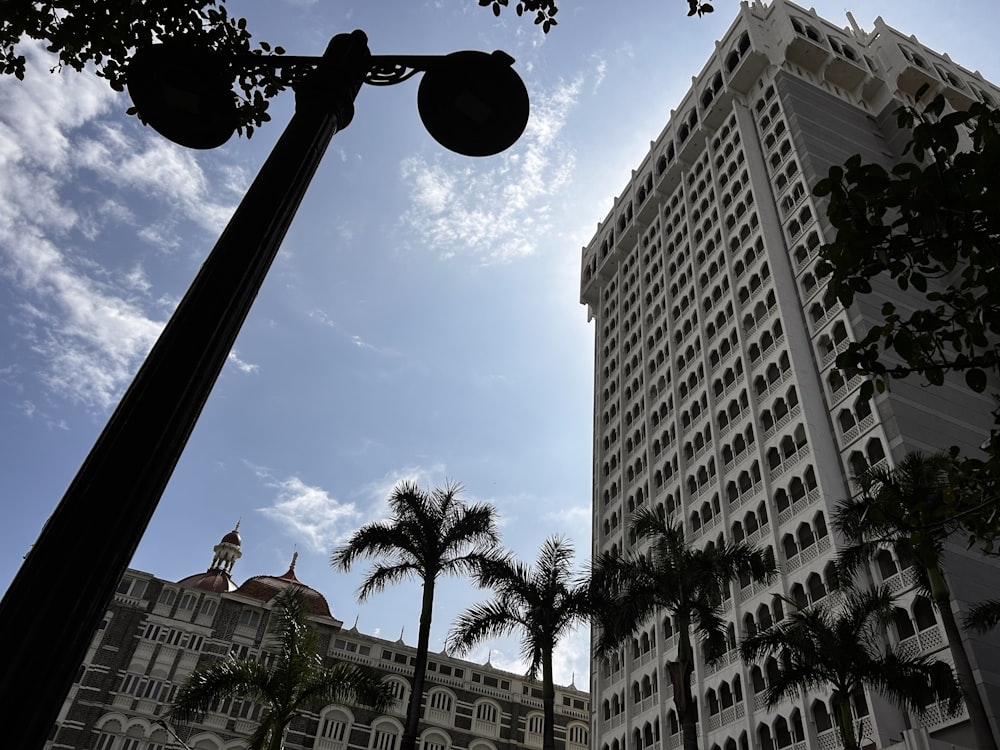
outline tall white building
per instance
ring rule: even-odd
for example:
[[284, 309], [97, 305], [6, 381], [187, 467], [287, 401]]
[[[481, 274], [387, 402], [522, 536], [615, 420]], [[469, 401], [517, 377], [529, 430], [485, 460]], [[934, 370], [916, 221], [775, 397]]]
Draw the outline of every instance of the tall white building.
[[[839, 544], [830, 531], [831, 510], [852, 492], [850, 479], [863, 465], [896, 462], [913, 449], [928, 452], [955, 444], [972, 451], [984, 440], [994, 403], [957, 383], [931, 389], [904, 380], [870, 404], [858, 399], [859, 378], [846, 382], [832, 364], [851, 338], [866, 332], [886, 299], [906, 309], [905, 293], [888, 283], [848, 310], [827, 295], [813, 272], [818, 246], [833, 237], [821, 203], [810, 195], [815, 182], [854, 153], [886, 164], [898, 159], [904, 139], [895, 129], [894, 110], [927, 84], [957, 109], [977, 100], [1000, 101], [996, 86], [877, 19], [871, 31], [837, 25], [786, 1], [743, 3], [737, 16], [583, 251], [581, 298], [595, 324], [593, 552], [637, 550], [627, 525], [631, 511], [652, 505], [683, 521], [688, 539], [697, 546], [740, 538], [774, 550], [781, 576], [772, 586], [736, 585], [724, 605], [732, 649], [719, 664], [697, 664], [694, 691], [699, 707], [699, 747], [708, 750], [839, 748], [828, 693], [809, 694], [768, 709], [761, 695], [775, 663], [746, 667], [734, 648], [741, 637], [782, 617], [776, 592], [808, 604], [830, 596], [832, 565]], [[671, 620], [662, 616], [648, 623], [629, 646], [592, 668], [594, 750], [664, 750], [681, 746], [666, 664], [676, 646]], [[886, 551], [871, 574], [905, 592], [889, 638], [949, 660], [932, 604], [910, 589], [912, 571]], [[873, 694], [854, 705], [869, 742], [888, 746], [909, 726], [928, 728], [933, 737], [971, 746], [965, 716], [949, 719], [934, 709], [922, 719], [904, 716]], [[998, 595], [998, 569], [974, 554], [958, 550], [949, 561], [952, 588], [960, 606]], [[969, 643], [977, 678], [985, 687], [992, 721], [1000, 701], [1000, 650], [981, 638]]]

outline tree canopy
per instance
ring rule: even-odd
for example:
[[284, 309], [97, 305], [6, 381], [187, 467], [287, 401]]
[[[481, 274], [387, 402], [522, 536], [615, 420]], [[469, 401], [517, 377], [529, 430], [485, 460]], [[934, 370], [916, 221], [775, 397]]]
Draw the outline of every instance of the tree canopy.
[[[971, 391], [984, 392], [1000, 373], [1000, 239], [1000, 185], [995, 178], [1000, 168], [1000, 109], [984, 102], [973, 102], [964, 110], [946, 112], [948, 103], [940, 94], [923, 107], [905, 106], [898, 109], [896, 124], [909, 138], [900, 163], [890, 169], [852, 156], [843, 166], [834, 166], [815, 188], [815, 195], [828, 197], [828, 215], [836, 236], [821, 248], [816, 274], [826, 277], [829, 291], [846, 306], [873, 291], [873, 284], [889, 280], [912, 295], [905, 311], [886, 301], [881, 307], [881, 319], [836, 357], [837, 368], [868, 377], [861, 387], [862, 398], [887, 390], [892, 380], [918, 376], [931, 385], [942, 385], [950, 372], [960, 374]], [[945, 495], [939, 513], [946, 523], [964, 527], [970, 545], [977, 543], [992, 553], [1000, 533], [1000, 408], [993, 410], [994, 426], [982, 456], [963, 456], [953, 447], [949, 481], [952, 491]]]
[[[897, 126], [912, 133], [904, 154], [913, 157], [889, 169], [852, 156], [844, 166], [831, 167], [828, 177], [817, 184], [815, 194], [829, 197], [828, 217], [837, 233], [834, 241], [822, 246], [817, 271], [828, 276], [829, 290], [847, 307], [860, 294], [872, 293], [872, 280], [886, 273], [899, 287], [923, 298], [913, 309], [903, 312], [887, 301], [880, 310], [884, 319], [837, 358], [837, 366], [874, 375], [873, 387], [883, 391], [886, 379], [920, 375], [933, 385], [941, 385], [948, 371], [963, 371], [967, 385], [978, 393], [987, 388], [987, 371], [997, 371], [1000, 364], [1000, 266], [995, 262], [1000, 245], [1000, 185], [995, 178], [1000, 166], [1000, 111], [981, 102], [972, 103], [967, 110], [944, 113], [945, 99], [938, 95], [922, 110], [904, 106], [897, 111]], [[897, 361], [885, 358], [889, 351]]]

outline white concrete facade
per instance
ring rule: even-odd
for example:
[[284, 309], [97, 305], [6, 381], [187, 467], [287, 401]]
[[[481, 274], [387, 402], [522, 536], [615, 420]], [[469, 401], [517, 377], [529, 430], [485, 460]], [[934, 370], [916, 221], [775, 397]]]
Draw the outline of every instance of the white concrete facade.
[[[741, 4], [740, 12], [603, 221], [582, 255], [581, 298], [595, 324], [593, 552], [638, 550], [628, 531], [628, 515], [639, 506], [658, 507], [683, 524], [695, 545], [742, 538], [773, 550], [782, 572], [773, 586], [736, 585], [724, 605], [733, 650], [711, 668], [698, 661], [694, 693], [700, 707], [699, 746], [705, 750], [831, 749], [840, 745], [830, 718], [829, 694], [808, 695], [768, 710], [760, 695], [773, 665], [745, 666], [734, 648], [744, 634], [781, 617], [775, 593], [809, 603], [831, 597], [829, 580], [838, 543], [829, 530], [831, 510], [852, 492], [850, 479], [864, 464], [893, 463], [911, 450], [934, 451], [955, 444], [974, 450], [987, 433], [992, 399], [970, 393], [960, 382], [929, 390], [905, 381], [871, 404], [857, 400], [860, 378], [846, 382], [832, 364], [848, 340], [866, 333], [884, 299], [906, 305], [906, 295], [890, 284], [848, 310], [826, 296], [813, 271], [818, 247], [832, 236], [822, 206], [810, 189], [829, 168], [856, 153], [887, 164], [898, 158], [901, 144], [892, 112], [926, 84], [958, 109], [976, 100], [1000, 102], [996, 86], [876, 19], [872, 31], [836, 25], [785, 0]], [[661, 616], [616, 657], [592, 665], [594, 750], [666, 750], [681, 746], [665, 665], [674, 646], [671, 622]], [[921, 719], [903, 716], [874, 695], [856, 705], [870, 741], [881, 747], [900, 740], [908, 722], [940, 739], [965, 744], [965, 718], [945, 719], [935, 710]], [[948, 660], [940, 628], [929, 601], [908, 590], [890, 638]], [[978, 600], [1000, 583], [974, 589], [968, 581], [997, 580], [997, 569], [974, 554], [955, 553], [949, 567], [959, 605]], [[977, 639], [972, 659], [992, 705], [1000, 692], [1000, 653], [991, 641]], [[887, 553], [871, 575], [907, 591], [912, 573]]]

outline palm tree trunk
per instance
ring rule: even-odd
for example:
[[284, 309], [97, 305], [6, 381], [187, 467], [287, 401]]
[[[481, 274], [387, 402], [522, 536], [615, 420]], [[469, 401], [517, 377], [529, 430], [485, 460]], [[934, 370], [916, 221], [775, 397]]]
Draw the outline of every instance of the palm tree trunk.
[[406, 721], [401, 743], [401, 750], [415, 750], [419, 729], [420, 710], [422, 704], [429, 647], [429, 639], [433, 608], [435, 579], [429, 572], [423, 583], [423, 592], [413, 684], [407, 709]]
[[285, 723], [277, 723], [272, 729], [268, 742], [268, 746], [267, 750], [282, 750], [283, 746], [283, 741], [287, 724]]
[[543, 712], [543, 750], [554, 750], [555, 746], [554, 739], [554, 707], [555, 695], [552, 656], [552, 650], [546, 650], [542, 657], [542, 690]]
[[954, 616], [949, 588], [940, 570], [936, 567], [927, 568], [931, 588], [931, 592], [939, 612], [955, 665], [956, 674], [963, 691], [976, 746], [981, 750], [998, 750], [981, 696], [974, 677], [970, 661], [962, 640], [962, 635]]
[[690, 626], [687, 618], [677, 615], [679, 640], [677, 661], [668, 663], [668, 669], [674, 690], [674, 700], [682, 733], [684, 750], [698, 750], [697, 733], [697, 709], [691, 689], [691, 680], [694, 671], [693, 654], [689, 631]]
[[837, 706], [837, 716], [838, 726], [842, 742], [845, 750], [859, 750], [859, 746], [854, 729], [854, 723], [849, 696], [849, 689], [843, 690], [835, 691], [835, 695], [839, 693], [841, 698]]

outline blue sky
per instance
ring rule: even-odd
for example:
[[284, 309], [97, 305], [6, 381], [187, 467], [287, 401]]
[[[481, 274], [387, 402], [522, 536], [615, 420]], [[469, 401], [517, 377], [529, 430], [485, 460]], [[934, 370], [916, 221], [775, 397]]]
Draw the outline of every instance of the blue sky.
[[[384, 499], [395, 482], [406, 477], [430, 488], [452, 478], [465, 484], [467, 498], [496, 504], [506, 545], [530, 560], [546, 535], [571, 537], [584, 564], [590, 541], [592, 330], [578, 301], [579, 253], [735, 15], [736, 2], [718, 0], [714, 16], [688, 20], [681, 0], [565, 3], [549, 36], [508, 9], [498, 20], [472, 0], [348, 2], [229, 0], [230, 13], [246, 16], [254, 34], [295, 54], [320, 54], [333, 33], [364, 28], [373, 53], [441, 54], [460, 49], [507, 50], [529, 88], [533, 114], [523, 139], [505, 154], [477, 161], [444, 152], [423, 129], [416, 114], [417, 82], [361, 90], [352, 126], [335, 137], [132, 564], [174, 581], [208, 567], [212, 545], [240, 519], [245, 551], [235, 578], [282, 573], [297, 549], [299, 578], [326, 594], [335, 616], [368, 632], [415, 642], [420, 593], [416, 583], [399, 586], [358, 606], [354, 594], [361, 573], [337, 574], [328, 565], [330, 550], [355, 528], [384, 514]], [[171, 144], [123, 114], [130, 102], [87, 73], [50, 74], [45, 54], [26, 44], [31, 69], [25, 81], [0, 80], [0, 504], [0, 586], [6, 586], [85, 456], [119, 397], [291, 114], [292, 96], [286, 93], [272, 104], [272, 123], [213, 152], [191, 152]], [[819, 13], [846, 25], [846, 9], [867, 29], [876, 15], [993, 80], [1000, 80], [1000, 57], [994, 39], [1000, 8], [991, 0], [961, 3], [961, 15], [939, 0], [840, 3], [816, 1]], [[462, 608], [486, 596], [464, 582], [447, 581], [438, 598], [431, 648], [440, 650], [449, 622]], [[582, 630], [559, 651], [556, 679], [587, 686], [587, 636]], [[485, 645], [471, 657], [519, 672], [516, 644]]]

